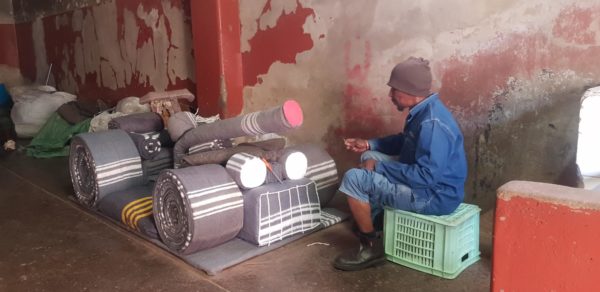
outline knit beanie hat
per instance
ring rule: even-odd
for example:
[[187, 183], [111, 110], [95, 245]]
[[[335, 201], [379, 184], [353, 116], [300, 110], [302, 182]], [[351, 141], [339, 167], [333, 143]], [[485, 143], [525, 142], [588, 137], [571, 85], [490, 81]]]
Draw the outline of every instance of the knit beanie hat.
[[427, 97], [430, 93], [432, 81], [432, 77], [429, 65], [429, 61], [422, 58], [409, 57], [408, 59], [398, 64], [393, 69], [388, 84], [391, 87], [395, 89], [414, 96], [418, 96]]

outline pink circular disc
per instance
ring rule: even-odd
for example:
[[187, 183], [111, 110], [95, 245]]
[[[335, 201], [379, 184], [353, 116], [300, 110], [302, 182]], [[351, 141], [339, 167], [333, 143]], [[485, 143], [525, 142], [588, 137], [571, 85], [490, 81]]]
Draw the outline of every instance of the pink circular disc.
[[285, 118], [292, 127], [297, 127], [301, 125], [303, 121], [303, 113], [301, 108], [299, 104], [294, 100], [288, 100], [284, 103], [283, 108], [283, 113]]

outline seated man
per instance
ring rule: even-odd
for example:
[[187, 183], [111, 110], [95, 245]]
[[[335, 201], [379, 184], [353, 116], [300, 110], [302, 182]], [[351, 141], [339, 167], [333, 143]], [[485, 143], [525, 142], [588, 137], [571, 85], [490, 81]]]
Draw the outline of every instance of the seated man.
[[346, 148], [352, 151], [362, 153], [360, 168], [352, 168], [345, 174], [339, 190], [347, 195], [348, 203], [355, 221], [361, 245], [359, 249], [341, 255], [334, 261], [334, 267], [343, 270], [361, 270], [383, 262], [385, 258], [381, 233], [374, 229], [373, 219], [376, 215], [381, 214], [384, 206], [395, 209], [430, 215], [443, 215], [452, 213], [463, 200], [467, 167], [461, 130], [452, 115], [440, 100], [437, 94], [430, 94], [432, 78], [428, 60], [412, 57], [394, 67], [388, 84], [391, 88], [388, 94], [399, 112], [409, 108], [409, 113], [402, 133], [381, 138], [368, 140], [352, 138], [345, 140]]

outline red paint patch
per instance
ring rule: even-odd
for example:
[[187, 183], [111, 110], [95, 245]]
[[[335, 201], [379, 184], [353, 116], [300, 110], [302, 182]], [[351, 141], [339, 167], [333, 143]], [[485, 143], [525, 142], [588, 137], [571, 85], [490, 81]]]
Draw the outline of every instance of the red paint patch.
[[31, 80], [35, 80], [36, 76], [36, 66], [34, 46], [33, 39], [33, 31], [31, 23], [21, 23], [16, 25], [18, 44], [19, 67], [23, 76]]
[[[274, 27], [263, 30], [259, 30], [256, 34], [249, 42], [251, 50], [242, 54], [242, 59], [244, 70], [244, 85], [249, 86], [257, 84], [259, 75], [267, 73], [272, 64], [278, 61], [282, 63], [294, 64], [297, 53], [298, 54], [313, 48], [313, 42], [310, 35], [303, 31], [303, 26], [308, 16], [314, 15], [314, 11], [309, 8], [304, 8], [298, 1], [298, 6], [294, 12], [281, 15]], [[265, 7], [272, 5], [269, 0]], [[269, 11], [266, 8], [262, 11]]]
[[[501, 93], [509, 88], [507, 84], [510, 77], [525, 80], [532, 80], [545, 69], [554, 72], [569, 70], [582, 74], [600, 75], [600, 68], [594, 62], [600, 52], [600, 48], [594, 40], [593, 46], [579, 46], [584, 42], [588, 42], [587, 32], [580, 33], [577, 28], [589, 28], [589, 11], [595, 11], [591, 14], [600, 14], [600, 7], [586, 10], [577, 9], [570, 7], [561, 12], [555, 22], [555, 35], [579, 44], [572, 46], [558, 46], [548, 39], [545, 32], [537, 32], [530, 34], [515, 34], [502, 36], [497, 40], [498, 44], [467, 57], [456, 55], [440, 62], [436, 73], [442, 81], [440, 92], [447, 104], [459, 107], [470, 116], [479, 116], [487, 113], [495, 101], [494, 93]], [[582, 19], [574, 19], [580, 16]]]
[[501, 93], [509, 88], [507, 84], [510, 77], [525, 80], [532, 80], [544, 70], [559, 72], [570, 70], [582, 75], [588, 74], [598, 76], [600, 68], [591, 60], [595, 60], [600, 52], [600, 47], [596, 46], [583, 47], [575, 46], [560, 47], [552, 44], [546, 37], [544, 33], [539, 33], [528, 35], [517, 34], [504, 37], [502, 43], [492, 49], [481, 51], [467, 58], [455, 56], [443, 61], [438, 64], [439, 69], [437, 73], [442, 82], [440, 92], [447, 104], [459, 107], [470, 116], [478, 116], [486, 113], [495, 101], [494, 92]]
[[573, 6], [562, 11], [555, 22], [553, 29], [553, 35], [556, 37], [561, 38], [570, 43], [584, 45], [590, 45], [595, 44], [595, 38], [596, 32], [599, 28], [598, 27], [592, 28], [591, 25], [594, 20], [594, 16], [597, 16], [600, 12], [600, 8], [590, 9], [584, 9]]
[[[87, 99], [102, 99], [111, 104], [115, 104], [119, 100], [128, 96], [141, 96], [154, 89], [152, 84], [148, 84], [147, 80], [141, 80], [139, 72], [134, 72], [132, 79], [126, 86], [113, 90], [97, 84], [97, 73], [86, 74], [82, 79], [77, 73], [75, 59], [75, 46], [76, 40], [82, 37], [82, 32], [73, 30], [73, 25], [56, 27], [57, 17], [65, 18], [72, 22], [73, 16], [73, 11], [58, 15], [50, 16], [43, 19], [47, 62], [54, 64], [52, 74], [58, 85], [70, 76], [74, 78], [79, 88], [79, 92], [74, 92], [82, 98]], [[33, 46], [31, 23], [17, 25], [21, 60], [21, 69], [24, 75], [34, 80], [36, 75], [35, 60], [35, 53]], [[124, 37], [124, 11], [128, 10], [137, 16], [137, 8], [140, 2], [121, 0], [116, 1], [117, 12], [118, 36], [120, 42]], [[153, 42], [154, 33], [151, 27], [146, 26], [143, 20], [136, 16], [136, 21], [140, 32], [137, 41], [138, 49], [147, 41]], [[143, 2], [144, 11], [147, 12], [156, 9], [159, 15], [165, 19], [168, 32], [170, 39], [170, 26], [162, 8], [161, 1], [157, 0]], [[187, 88], [194, 92], [196, 91], [194, 80], [178, 80], [168, 85], [167, 90]], [[184, 12], [189, 12], [189, 6], [182, 5], [182, 1], [174, 0], [169, 4], [175, 7], [184, 7]], [[85, 17], [90, 17], [93, 13], [92, 6], [80, 9]], [[100, 68], [88, 68], [94, 71], [100, 71]], [[66, 68], [62, 68], [62, 64], [66, 64]], [[102, 29], [100, 26], [94, 29]]]
[[0, 24], [0, 40], [2, 40], [2, 47], [0, 50], [0, 64], [15, 68], [19, 67], [18, 48], [16, 29], [15, 24]]
[[[349, 137], [374, 137], [397, 132], [401, 129], [403, 122], [403, 116], [396, 109], [388, 98], [375, 96], [371, 88], [367, 87], [371, 66], [372, 55], [370, 43], [367, 40], [364, 44], [364, 58], [361, 64], [351, 65], [350, 55], [352, 48], [352, 44], [348, 42], [345, 46], [345, 59], [347, 82], [344, 91], [342, 105], [343, 109], [342, 122], [343, 127], [335, 130], [336, 136]], [[386, 87], [384, 83], [382, 86]]]

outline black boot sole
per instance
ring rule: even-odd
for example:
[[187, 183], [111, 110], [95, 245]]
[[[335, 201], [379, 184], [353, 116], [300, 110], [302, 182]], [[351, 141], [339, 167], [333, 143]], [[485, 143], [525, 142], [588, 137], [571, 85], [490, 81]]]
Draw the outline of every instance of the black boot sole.
[[382, 257], [373, 259], [369, 261], [360, 264], [352, 265], [342, 264], [335, 262], [333, 264], [334, 267], [339, 270], [346, 271], [358, 271], [366, 269], [372, 267], [384, 264], [386, 261], [386, 257], [384, 256]]

